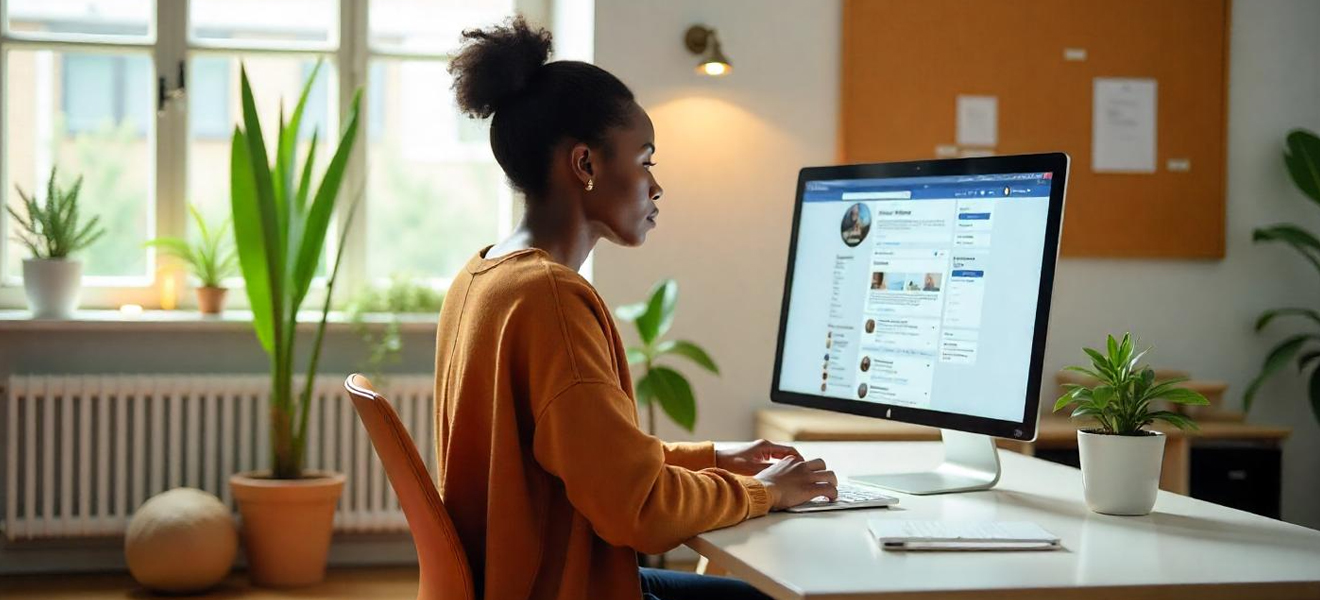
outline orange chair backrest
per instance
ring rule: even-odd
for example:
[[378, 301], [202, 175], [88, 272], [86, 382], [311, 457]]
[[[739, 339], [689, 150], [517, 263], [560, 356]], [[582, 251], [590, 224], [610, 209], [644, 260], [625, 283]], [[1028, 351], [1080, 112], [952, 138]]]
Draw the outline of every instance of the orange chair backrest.
[[388, 400], [376, 392], [367, 378], [359, 374], [348, 376], [345, 385], [397, 496], [410, 528], [419, 559], [420, 575], [419, 600], [475, 600], [474, 583], [470, 566], [456, 529], [411, 437]]

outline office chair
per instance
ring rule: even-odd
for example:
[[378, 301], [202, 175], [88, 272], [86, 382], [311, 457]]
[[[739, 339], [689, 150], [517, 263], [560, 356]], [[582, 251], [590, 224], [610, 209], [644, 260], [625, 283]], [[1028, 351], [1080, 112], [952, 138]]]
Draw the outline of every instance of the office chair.
[[354, 373], [345, 380], [345, 386], [381, 460], [407, 520], [419, 559], [420, 581], [418, 600], [475, 600], [474, 582], [471, 569], [455, 528], [412, 440], [389, 401], [375, 391], [367, 377]]

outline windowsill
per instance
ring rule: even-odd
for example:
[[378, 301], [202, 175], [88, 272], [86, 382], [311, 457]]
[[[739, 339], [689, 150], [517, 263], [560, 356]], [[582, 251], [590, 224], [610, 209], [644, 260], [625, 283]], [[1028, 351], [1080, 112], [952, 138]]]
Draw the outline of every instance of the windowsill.
[[[251, 312], [246, 310], [227, 310], [220, 315], [202, 315], [194, 310], [149, 310], [136, 314], [128, 314], [115, 310], [80, 310], [70, 319], [34, 319], [29, 310], [0, 310], [0, 331], [67, 331], [186, 332], [247, 331], [251, 329]], [[401, 333], [434, 333], [438, 315], [426, 314], [400, 314], [395, 316], [399, 320]], [[355, 327], [343, 311], [332, 311], [327, 322], [327, 332], [352, 331]], [[298, 326], [300, 331], [314, 331], [320, 319], [320, 311], [301, 311]], [[388, 313], [373, 313], [364, 315], [362, 321], [372, 328], [381, 328], [392, 319]]]

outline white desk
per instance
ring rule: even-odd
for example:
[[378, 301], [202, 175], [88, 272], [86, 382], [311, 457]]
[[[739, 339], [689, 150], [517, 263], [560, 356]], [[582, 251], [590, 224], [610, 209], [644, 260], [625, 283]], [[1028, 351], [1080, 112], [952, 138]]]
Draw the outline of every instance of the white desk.
[[[1117, 517], [1091, 513], [1083, 503], [1080, 470], [1001, 450], [1004, 477], [993, 491], [923, 497], [900, 494], [897, 508], [825, 512], [802, 515], [777, 513], [693, 538], [686, 543], [717, 567], [754, 585], [777, 599], [835, 600], [871, 598], [1085, 599], [1222, 598], [1281, 599], [1320, 598], [1320, 532], [1161, 491], [1153, 513], [1144, 517]], [[894, 553], [880, 550], [866, 530], [870, 518], [930, 520], [1031, 520], [1062, 538], [1065, 551], [1043, 552]], [[903, 471], [935, 466], [941, 451], [934, 443], [816, 442], [795, 445], [808, 458], [820, 456], [840, 475]]]

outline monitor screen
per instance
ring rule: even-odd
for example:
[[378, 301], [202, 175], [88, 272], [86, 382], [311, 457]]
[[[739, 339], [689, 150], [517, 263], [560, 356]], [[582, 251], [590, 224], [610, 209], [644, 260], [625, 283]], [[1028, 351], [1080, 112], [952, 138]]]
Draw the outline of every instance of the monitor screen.
[[[1015, 423], [1024, 422], [1028, 396], [1039, 388], [1030, 384], [1041, 297], [1047, 305], [1057, 242], [1057, 222], [1048, 237], [1055, 172], [1043, 171], [892, 177], [867, 176], [828, 178], [838, 173], [803, 170], [784, 315], [782, 319], [776, 390], [882, 407], [895, 407]], [[1048, 260], [1048, 277], [1041, 276]]]

